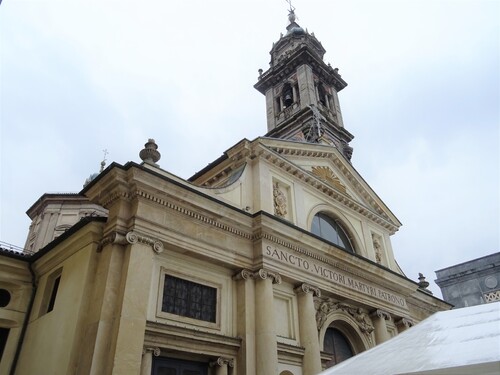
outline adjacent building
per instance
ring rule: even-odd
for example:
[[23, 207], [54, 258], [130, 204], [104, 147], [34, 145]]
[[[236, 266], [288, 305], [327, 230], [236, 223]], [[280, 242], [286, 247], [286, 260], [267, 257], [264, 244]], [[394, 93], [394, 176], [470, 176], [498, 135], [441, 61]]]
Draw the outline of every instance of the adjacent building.
[[437, 278], [435, 282], [441, 289], [444, 300], [451, 304], [456, 308], [471, 306], [493, 302], [500, 301], [500, 253], [495, 253], [490, 255], [452, 266], [436, 271]]
[[[452, 307], [434, 296], [419, 284], [407, 278], [396, 262], [390, 238], [402, 224], [351, 164], [351, 135], [344, 126], [338, 94], [347, 84], [337, 71], [322, 60], [325, 50], [317, 38], [298, 25], [292, 10], [286, 32], [272, 47], [270, 69], [261, 73], [254, 88], [266, 96], [267, 134], [251, 141], [243, 139], [187, 181], [159, 167], [159, 148], [151, 138], [140, 153], [143, 163], [110, 164], [73, 197], [86, 205], [81, 212], [68, 203], [73, 219], [51, 210], [50, 233], [32, 229], [27, 242], [41, 243], [42, 248], [31, 255], [0, 250], [0, 294], [8, 295], [0, 309], [3, 350], [0, 373], [22, 374], [93, 374], [312, 375], [391, 338], [436, 312]], [[52, 200], [47, 195], [30, 209], [35, 226], [43, 221]]]

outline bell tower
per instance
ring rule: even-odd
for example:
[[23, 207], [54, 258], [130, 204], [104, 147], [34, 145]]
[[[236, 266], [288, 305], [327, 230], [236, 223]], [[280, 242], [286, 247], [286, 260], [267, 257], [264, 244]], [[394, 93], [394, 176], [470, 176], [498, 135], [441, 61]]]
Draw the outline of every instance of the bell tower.
[[341, 77], [338, 71], [322, 60], [326, 51], [313, 33], [309, 33], [297, 24], [293, 7], [289, 11], [289, 24], [286, 29], [286, 35], [281, 34], [280, 38], [273, 46], [270, 52], [271, 56], [270, 67], [266, 72], [259, 70], [258, 82], [253, 86], [259, 91], [266, 96], [266, 104], [268, 132], [265, 136], [304, 142], [329, 144], [338, 148], [349, 161], [353, 150], [348, 143], [355, 137], [344, 128], [338, 97], [338, 92], [348, 85]]

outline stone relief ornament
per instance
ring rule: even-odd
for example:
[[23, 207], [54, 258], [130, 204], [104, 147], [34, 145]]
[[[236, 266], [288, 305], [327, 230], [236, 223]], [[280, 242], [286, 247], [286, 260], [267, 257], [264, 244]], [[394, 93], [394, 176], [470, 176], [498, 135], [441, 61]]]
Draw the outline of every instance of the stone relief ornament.
[[274, 207], [275, 215], [281, 217], [285, 217], [287, 213], [287, 202], [286, 198], [284, 194], [281, 190], [278, 183], [276, 182], [273, 186]]
[[313, 175], [330, 184], [340, 191], [348, 196], [347, 190], [345, 185], [341, 183], [340, 179], [336, 176], [330, 168], [325, 166], [314, 166], [311, 171]]
[[368, 338], [371, 342], [371, 334], [374, 329], [371, 319], [368, 314], [367, 311], [362, 308], [352, 306], [346, 303], [336, 301], [330, 298], [323, 299], [317, 298], [315, 300], [315, 306], [317, 311], [316, 316], [317, 329], [320, 330], [329, 315], [334, 312], [339, 310], [351, 316], [355, 321], [361, 332], [368, 336]]
[[380, 264], [382, 259], [382, 253], [380, 241], [376, 235], [372, 233], [372, 237], [373, 245], [375, 252], [376, 262]]

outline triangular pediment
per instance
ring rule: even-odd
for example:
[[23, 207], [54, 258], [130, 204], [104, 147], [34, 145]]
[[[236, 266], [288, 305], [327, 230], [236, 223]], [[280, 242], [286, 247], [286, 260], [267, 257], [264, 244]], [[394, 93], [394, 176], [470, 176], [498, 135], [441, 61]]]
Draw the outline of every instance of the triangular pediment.
[[334, 146], [272, 139], [266, 138], [259, 138], [260, 144], [270, 155], [266, 158], [288, 173], [305, 181], [313, 188], [327, 195], [372, 219], [378, 218], [380, 222], [384, 222], [386, 227], [392, 232], [397, 231], [401, 223], [350, 163]]
[[299, 180], [308, 185], [311, 190], [336, 202], [378, 224], [385, 228], [391, 233], [395, 233], [402, 224], [338, 149], [334, 145], [317, 144], [262, 137], [251, 141], [243, 140], [225, 152], [223, 156], [188, 180], [201, 188], [216, 189], [220, 192], [226, 191], [220, 189], [230, 188], [241, 175], [246, 165], [256, 159], [264, 159], [282, 172], [290, 180]]

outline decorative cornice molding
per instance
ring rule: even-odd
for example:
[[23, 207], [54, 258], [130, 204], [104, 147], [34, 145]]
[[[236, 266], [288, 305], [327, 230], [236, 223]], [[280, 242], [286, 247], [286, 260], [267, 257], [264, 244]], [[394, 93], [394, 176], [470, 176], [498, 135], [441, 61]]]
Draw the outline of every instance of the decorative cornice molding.
[[211, 367], [219, 366], [221, 367], [226, 365], [229, 367], [233, 368], [234, 366], [234, 360], [233, 358], [219, 357], [214, 361], [210, 362], [209, 365]]
[[340, 311], [352, 317], [358, 326], [361, 332], [365, 334], [370, 342], [372, 341], [371, 334], [374, 329], [372, 322], [366, 310], [362, 308], [353, 306], [347, 303], [335, 301], [331, 298], [315, 298], [316, 316], [317, 329], [320, 330], [330, 314]]
[[126, 234], [126, 241], [131, 244], [142, 243], [140, 244], [150, 245], [152, 248], [154, 252], [159, 253], [163, 252], [164, 248], [163, 242], [157, 239], [151, 238], [133, 231], [131, 231]]
[[107, 208], [115, 201], [122, 198], [128, 201], [131, 199], [131, 194], [127, 191], [114, 191], [109, 194], [109, 195], [105, 197], [100, 205], [104, 207], [105, 208]]
[[200, 213], [178, 205], [174, 203], [163, 198], [158, 197], [150, 193], [140, 190], [136, 190], [135, 195], [149, 200], [187, 216], [193, 219], [200, 221], [217, 228], [238, 236], [247, 239], [251, 240], [253, 236], [250, 234], [228, 225], [220, 222], [210, 217], [204, 215]]
[[321, 296], [321, 292], [320, 289], [311, 285], [306, 283], [302, 283], [302, 284], [295, 288], [294, 290], [297, 294], [302, 293], [308, 293], [313, 295], [313, 297], [319, 297]]
[[153, 356], [158, 357], [161, 353], [161, 351], [159, 347], [144, 347], [142, 353], [143, 355], [147, 353], [152, 353]]

